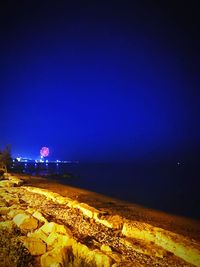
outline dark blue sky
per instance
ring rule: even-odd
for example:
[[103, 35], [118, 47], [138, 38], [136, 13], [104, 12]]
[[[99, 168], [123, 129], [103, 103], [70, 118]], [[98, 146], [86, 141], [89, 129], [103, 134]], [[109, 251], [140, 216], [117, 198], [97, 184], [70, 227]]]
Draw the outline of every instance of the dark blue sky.
[[49, 146], [52, 158], [95, 161], [145, 160], [165, 158], [181, 160], [187, 157], [196, 158], [199, 147], [200, 126], [199, 114], [199, 75], [198, 71], [199, 55], [198, 15], [195, 2], [188, 3], [189, 7], [178, 1], [163, 1], [162, 5], [154, 1], [134, 1], [139, 3], [132, 4], [126, 1], [65, 1], [52, 3], [48, 1], [29, 1], [23, 4], [9, 1], [1, 10], [2, 27], [1, 40], [1, 72], [0, 76], [1, 98], [0, 148], [7, 144], [12, 144], [13, 155], [38, 156], [41, 145]]

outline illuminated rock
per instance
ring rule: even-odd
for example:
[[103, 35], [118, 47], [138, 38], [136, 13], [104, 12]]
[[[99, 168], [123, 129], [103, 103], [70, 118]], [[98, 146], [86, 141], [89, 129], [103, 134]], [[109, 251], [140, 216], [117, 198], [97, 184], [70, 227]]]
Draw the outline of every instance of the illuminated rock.
[[50, 247], [62, 247], [69, 246], [70, 244], [70, 239], [68, 235], [63, 235], [58, 233], [52, 232], [48, 237], [46, 240], [47, 245]]
[[8, 193], [1, 193], [1, 196], [9, 205], [18, 204], [19, 202], [18, 196], [17, 198], [15, 195]]
[[5, 207], [6, 206], [6, 202], [2, 199], [0, 199], [0, 208]]
[[13, 219], [14, 223], [22, 230], [26, 230], [30, 231], [31, 230], [35, 230], [38, 226], [38, 220], [32, 217], [31, 215], [23, 213], [19, 213], [21, 214], [17, 214]]
[[113, 260], [113, 259], [99, 250], [95, 249], [93, 250], [89, 249], [86, 245], [82, 244], [81, 243], [74, 240], [72, 242], [72, 248], [73, 254], [75, 257], [75, 262], [78, 261], [80, 265], [77, 266], [81, 266], [81, 264], [84, 266], [91, 266], [104, 267], [108, 267], [112, 266]]
[[29, 208], [27, 211], [33, 214], [31, 215], [39, 221], [44, 223], [48, 223], [47, 219], [38, 211], [36, 211], [30, 212]]
[[67, 201], [72, 201], [72, 200], [66, 197], [63, 197], [56, 193], [50, 191], [46, 189], [43, 189], [34, 187], [24, 186], [23, 188], [30, 192], [36, 193], [42, 195], [43, 195], [49, 200], [51, 200], [58, 203], [59, 204], [66, 204], [69, 202]]
[[38, 229], [33, 232], [29, 232], [27, 235], [27, 236], [32, 237], [38, 238], [42, 240], [46, 243], [48, 236], [46, 233], [44, 233], [40, 228]]
[[41, 229], [44, 233], [49, 234], [53, 232], [59, 233], [65, 235], [71, 236], [71, 233], [69, 229], [67, 229], [64, 225], [60, 225], [56, 223], [52, 222], [48, 223], [45, 223], [41, 228]]
[[41, 256], [41, 267], [60, 267], [69, 266], [67, 265], [69, 262], [69, 258], [68, 254], [72, 253], [71, 252], [71, 249], [68, 247], [62, 248], [58, 247], [60, 248], [56, 248], [48, 252]]
[[7, 176], [8, 180], [9, 180], [17, 185], [22, 185], [23, 184], [23, 180], [22, 180], [16, 176], [12, 175], [9, 175]]
[[0, 229], [4, 229], [3, 230], [5, 229], [7, 231], [12, 231], [14, 229], [15, 225], [13, 222], [14, 221], [6, 220], [8, 221], [4, 221], [0, 222]]
[[69, 208], [74, 208], [76, 206], [78, 206], [76, 205], [80, 203], [79, 202], [75, 200], [72, 200], [68, 202], [67, 205]]
[[41, 255], [45, 253], [46, 253], [46, 245], [42, 240], [38, 238], [22, 236], [22, 237], [19, 238], [20, 240], [29, 251], [32, 254], [30, 255], [36, 256]]
[[200, 266], [200, 249], [199, 245], [180, 235], [163, 229], [161, 228], [155, 227], [146, 223], [139, 222], [135, 221], [136, 222], [130, 222], [124, 223], [122, 231], [122, 234], [128, 237], [131, 237], [140, 239], [152, 242], [166, 250], [171, 252], [175, 255], [181, 258], [187, 262], [195, 265], [196, 266]]
[[13, 209], [9, 211], [7, 215], [9, 219], [13, 219], [16, 215], [21, 214], [25, 211], [21, 209]]
[[23, 184], [23, 180], [15, 178], [15, 179], [10, 180], [16, 185], [19, 186]]
[[83, 203], [79, 203], [75, 205], [74, 204], [73, 208], [77, 208], [78, 209], [86, 216], [90, 218], [97, 217], [100, 212], [96, 209], [92, 207], [87, 204]]
[[112, 215], [114, 216], [109, 216], [105, 219], [99, 218], [99, 216], [95, 216], [95, 221], [104, 225], [110, 228], [117, 229], [122, 229], [124, 221], [122, 217], [118, 215]]
[[104, 244], [101, 246], [101, 250], [105, 252], [112, 252], [112, 249], [107, 245]]
[[15, 185], [15, 183], [11, 181], [7, 180], [4, 180], [0, 181], [0, 187], [14, 187]]
[[46, 189], [43, 189], [34, 187], [24, 186], [23, 188], [30, 192], [36, 193], [42, 195], [43, 195], [49, 200], [51, 200], [55, 202], [55, 203], [62, 204], [66, 204], [70, 207], [75, 206], [73, 205], [78, 204], [78, 202], [71, 199], [67, 197], [64, 197], [54, 192], [50, 191]]
[[10, 207], [0, 207], [0, 215], [7, 215], [9, 213], [10, 209]]
[[0, 181], [0, 187], [13, 187], [17, 185], [18, 186], [22, 185], [23, 183], [23, 181], [21, 179], [17, 178], [13, 178], [9, 177], [9, 179], [3, 180]]

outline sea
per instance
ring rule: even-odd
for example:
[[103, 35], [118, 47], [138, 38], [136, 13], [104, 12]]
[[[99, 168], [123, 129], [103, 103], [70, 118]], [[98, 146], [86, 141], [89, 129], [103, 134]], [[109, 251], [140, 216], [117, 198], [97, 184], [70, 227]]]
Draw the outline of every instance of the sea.
[[138, 164], [133, 162], [119, 163], [80, 163], [58, 163], [38, 164], [22, 163], [18, 164], [18, 169], [24, 173], [32, 175], [44, 176], [63, 184], [85, 189], [119, 199], [144, 206], [144, 207], [156, 209], [162, 211], [195, 219], [200, 219], [200, 166], [196, 165], [180, 163], [161, 164], [153, 163]]

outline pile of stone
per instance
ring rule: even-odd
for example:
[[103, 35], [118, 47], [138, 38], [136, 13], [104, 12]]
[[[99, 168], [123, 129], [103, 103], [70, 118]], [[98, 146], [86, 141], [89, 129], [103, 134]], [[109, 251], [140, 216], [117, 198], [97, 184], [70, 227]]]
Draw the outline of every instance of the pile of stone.
[[[154, 226], [143, 222], [131, 221], [116, 215], [107, 214], [85, 203], [81, 203], [76, 200], [71, 199], [45, 189], [33, 187], [23, 186], [23, 180], [13, 175], [9, 175], [0, 183], [0, 266], [5, 267], [25, 266], [46, 267], [60, 267], [71, 266], [80, 267], [84, 266], [91, 267], [95, 266], [100, 267], [139, 266], [178, 266], [183, 267], [196, 266], [200, 266], [200, 247], [198, 243], [183, 236]], [[3, 261], [6, 256], [9, 259]], [[5, 235], [2, 233], [9, 233], [9, 235]], [[5, 242], [6, 237], [10, 239]], [[12, 249], [9, 249], [9, 244]]]
[[0, 187], [10, 187], [21, 186], [23, 184], [23, 180], [18, 178], [17, 176], [9, 174], [10, 173], [5, 173], [1, 179], [0, 182]]
[[20, 231], [20, 235], [16, 238], [20, 241], [33, 257], [33, 265], [36, 266], [48, 267], [52, 266], [70, 266], [69, 264], [73, 264], [72, 266], [111, 266], [113, 261], [107, 256], [99, 251], [91, 250], [85, 245], [75, 240], [70, 230], [63, 225], [58, 224], [54, 222], [48, 222], [40, 212], [32, 210], [32, 213], [18, 209], [13, 209], [5, 208], [1, 211], [1, 215], [3, 214], [5, 221], [0, 222], [0, 228], [10, 232], [17, 226]]

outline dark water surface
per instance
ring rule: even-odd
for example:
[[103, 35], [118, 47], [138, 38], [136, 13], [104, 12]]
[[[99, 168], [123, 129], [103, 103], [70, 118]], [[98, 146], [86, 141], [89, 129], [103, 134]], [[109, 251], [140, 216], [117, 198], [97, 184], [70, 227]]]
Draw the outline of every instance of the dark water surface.
[[[42, 169], [37, 165], [28, 163], [22, 165], [25, 173], [38, 174], [56, 174], [51, 176], [51, 178], [61, 183], [90, 190], [96, 192], [109, 196], [117, 198], [152, 208], [184, 216], [200, 219], [200, 175], [199, 166], [180, 164], [145, 164], [145, 165], [130, 163], [90, 163], [68, 164], [62, 164], [50, 163], [47, 165], [43, 164]], [[64, 177], [57, 174], [67, 174], [65, 173], [72, 174]]]

